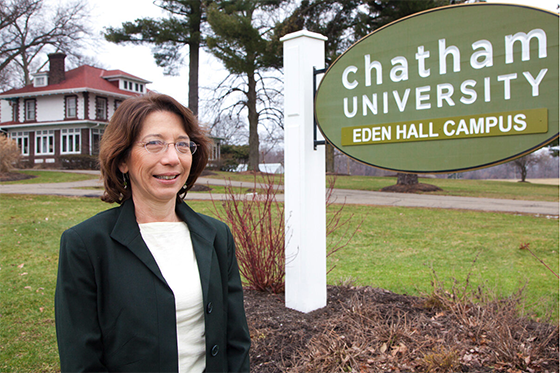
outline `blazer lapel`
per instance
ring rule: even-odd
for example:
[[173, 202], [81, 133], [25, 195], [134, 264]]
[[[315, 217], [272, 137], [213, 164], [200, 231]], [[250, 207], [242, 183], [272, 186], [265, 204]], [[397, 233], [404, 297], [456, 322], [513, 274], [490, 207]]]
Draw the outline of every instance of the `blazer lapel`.
[[119, 209], [119, 216], [112, 231], [111, 236], [115, 240], [125, 246], [137, 256], [160, 280], [167, 284], [157, 264], [150, 251], [143, 240], [136, 220], [134, 206], [132, 199], [128, 199], [123, 203]]
[[200, 275], [204, 299], [208, 299], [208, 292], [210, 280], [210, 274], [214, 251], [213, 247], [216, 234], [216, 229], [205, 221], [184, 202], [177, 203], [176, 211], [180, 218], [188, 225]]

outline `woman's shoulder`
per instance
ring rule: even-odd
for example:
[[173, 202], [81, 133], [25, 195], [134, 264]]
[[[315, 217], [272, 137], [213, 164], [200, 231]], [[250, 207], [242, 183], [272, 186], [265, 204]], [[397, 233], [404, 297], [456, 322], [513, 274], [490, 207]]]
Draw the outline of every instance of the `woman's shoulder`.
[[222, 221], [208, 215], [203, 214], [195, 211], [187, 204], [183, 203], [179, 209], [185, 209], [182, 211], [188, 214], [184, 215], [187, 222], [193, 218], [195, 219], [199, 219], [203, 224], [213, 228], [214, 229], [219, 232], [229, 232], [229, 228], [226, 223], [222, 222]]
[[227, 226], [224, 222], [208, 215], [207, 215], [200, 213], [197, 212], [196, 214], [203, 220], [209, 224], [210, 224], [217, 227]]
[[228, 225], [222, 221], [210, 216], [201, 213], [197, 213], [198, 216], [209, 225], [215, 228], [218, 233], [223, 233], [227, 234], [231, 232]]

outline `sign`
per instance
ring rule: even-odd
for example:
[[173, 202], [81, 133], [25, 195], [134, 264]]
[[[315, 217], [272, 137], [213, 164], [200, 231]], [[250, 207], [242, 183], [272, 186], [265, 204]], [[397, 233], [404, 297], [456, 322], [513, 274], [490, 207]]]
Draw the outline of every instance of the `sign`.
[[395, 171], [421, 173], [464, 171], [505, 162], [535, 150], [557, 138], [559, 130], [559, 19], [557, 14], [526, 6], [499, 4], [476, 3], [437, 8], [393, 22], [358, 41], [329, 67], [317, 91], [315, 110], [316, 119], [325, 138], [343, 153], [366, 164]]

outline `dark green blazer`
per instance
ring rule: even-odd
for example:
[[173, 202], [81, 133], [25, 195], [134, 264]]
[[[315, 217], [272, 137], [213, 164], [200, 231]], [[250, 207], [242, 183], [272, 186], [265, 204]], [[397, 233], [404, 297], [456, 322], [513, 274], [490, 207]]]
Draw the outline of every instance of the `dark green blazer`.
[[[174, 296], [142, 238], [137, 224], [132, 200], [127, 200], [119, 207], [105, 211], [66, 231], [62, 234], [55, 300], [56, 329], [62, 372], [178, 372], [178, 360], [175, 306]], [[235, 246], [229, 228], [222, 222], [196, 213], [184, 203], [178, 203], [176, 210], [180, 218], [188, 224], [201, 279], [205, 312], [206, 372], [248, 372], [250, 339], [243, 304], [243, 293], [235, 253]]]

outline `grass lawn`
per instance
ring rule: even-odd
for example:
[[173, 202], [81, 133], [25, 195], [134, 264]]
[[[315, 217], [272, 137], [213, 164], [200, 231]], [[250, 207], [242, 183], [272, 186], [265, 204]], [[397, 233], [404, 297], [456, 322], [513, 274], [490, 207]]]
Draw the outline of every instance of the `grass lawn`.
[[368, 285], [391, 290], [398, 293], [414, 295], [429, 294], [432, 289], [431, 283], [434, 274], [450, 288], [453, 278], [464, 285], [470, 273], [469, 281], [475, 290], [478, 285], [497, 295], [509, 295], [526, 285], [527, 312], [530, 316], [538, 318], [551, 314], [554, 320], [558, 320], [559, 280], [527, 250], [519, 248], [524, 244], [529, 244], [529, 249], [557, 273], [559, 268], [559, 220], [524, 215], [448, 210], [363, 206], [351, 207], [346, 205], [345, 212], [355, 214], [354, 221], [364, 220], [349, 246], [329, 257], [328, 264], [332, 270], [328, 276], [328, 283], [352, 281], [359, 285]]
[[[429, 293], [433, 268], [440, 280], [449, 282], [451, 277], [464, 282], [468, 273], [472, 272], [471, 281], [505, 295], [510, 294], [527, 283], [526, 294], [530, 307], [530, 315], [540, 317], [551, 312], [554, 320], [558, 321], [558, 280], [527, 251], [518, 249], [524, 243], [558, 273], [558, 220], [506, 214], [409, 208], [345, 206], [345, 214], [355, 213], [354, 224], [363, 218], [363, 223], [350, 245], [329, 258], [329, 266], [335, 266], [328, 276], [328, 283], [333, 284], [351, 278], [358, 284], [384, 288], [395, 292], [411, 294]], [[0, 195], [0, 285], [1, 307], [0, 350], [2, 354], [0, 372], [54, 372], [59, 369], [55, 334], [53, 301], [56, 279], [59, 239], [63, 231], [98, 212], [113, 206], [95, 199], [46, 196]], [[196, 211], [213, 215], [212, 202], [188, 202]]]
[[19, 173], [36, 176], [35, 178], [27, 179], [23, 180], [15, 181], [0, 182], [0, 185], [9, 184], [25, 184], [48, 183], [53, 183], [72, 182], [77, 181], [97, 179], [99, 176], [88, 174], [75, 173], [52, 171], [30, 170], [17, 171]]
[[[419, 183], [431, 184], [439, 187], [444, 190], [440, 192], [431, 192], [428, 194], [474, 197], [489, 198], [512, 199], [538, 201], [559, 201], [559, 187], [555, 185], [536, 184], [504, 181], [478, 180], [419, 178]], [[336, 188], [344, 189], [365, 190], [375, 191], [387, 186], [396, 185], [396, 177], [338, 176], [336, 180]]]
[[[428, 194], [473, 197], [526, 200], [535, 201], [559, 201], [559, 187], [556, 185], [549, 185], [489, 180], [445, 179], [420, 178], [419, 182], [438, 186], [444, 191], [432, 193]], [[347, 176], [337, 176], [335, 182], [335, 187], [341, 189], [363, 190], [372, 191], [378, 191], [384, 187], [390, 186], [396, 184], [396, 177]], [[226, 172], [217, 172], [216, 175], [210, 175], [205, 177], [214, 178], [229, 179], [233, 181], [243, 181], [252, 182], [255, 178], [249, 174], [242, 174]], [[279, 183], [283, 182], [283, 176], [279, 175], [276, 177]]]

